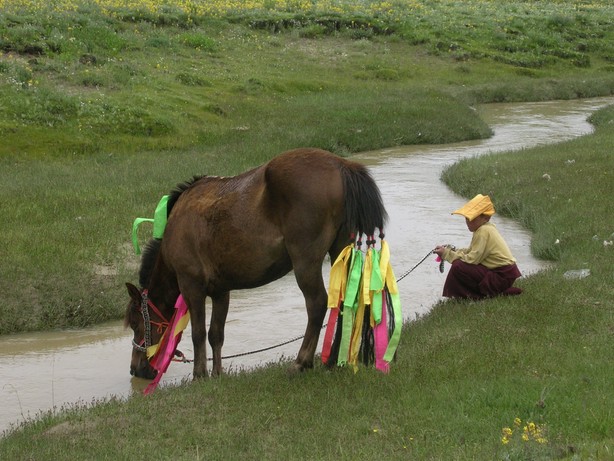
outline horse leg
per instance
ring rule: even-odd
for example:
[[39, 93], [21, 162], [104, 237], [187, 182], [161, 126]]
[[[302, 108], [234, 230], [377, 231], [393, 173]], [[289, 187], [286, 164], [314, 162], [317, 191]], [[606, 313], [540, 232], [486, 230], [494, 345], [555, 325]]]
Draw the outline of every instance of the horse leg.
[[180, 283], [181, 292], [189, 308], [192, 333], [192, 340], [194, 348], [194, 360], [193, 375], [194, 379], [208, 377], [207, 362], [207, 337], [206, 314], [205, 302], [206, 294], [199, 286], [199, 284], [191, 283]]
[[218, 376], [222, 374], [222, 348], [224, 341], [224, 331], [229, 305], [229, 291], [220, 295], [212, 298], [212, 311], [209, 332], [209, 342], [212, 349], [213, 363], [212, 376]]
[[308, 321], [304, 338], [297, 357], [291, 371], [295, 372], [299, 372], [309, 368], [313, 368], [314, 357], [323, 323], [327, 309], [327, 294], [322, 275], [322, 261], [311, 261], [310, 263], [296, 264], [294, 268], [297, 282], [305, 298]]

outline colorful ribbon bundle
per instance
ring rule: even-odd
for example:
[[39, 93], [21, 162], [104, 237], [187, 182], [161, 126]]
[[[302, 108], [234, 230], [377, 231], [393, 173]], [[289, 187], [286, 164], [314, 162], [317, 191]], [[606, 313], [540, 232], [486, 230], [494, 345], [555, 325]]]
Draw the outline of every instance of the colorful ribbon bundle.
[[341, 365], [350, 364], [357, 372], [360, 355], [363, 363], [368, 364], [374, 362], [377, 369], [385, 373], [389, 372], [389, 364], [394, 357], [401, 334], [402, 318], [400, 299], [397, 285], [390, 261], [390, 250], [386, 241], [381, 239], [381, 250], [376, 250], [373, 245], [369, 245], [365, 253], [360, 248], [360, 243], [348, 245], [339, 255], [331, 268], [328, 297], [329, 319], [324, 338], [322, 353], [322, 362], [328, 365]]
[[166, 371], [172, 360], [182, 335], [190, 320], [190, 316], [187, 305], [182, 295], [178, 296], [175, 306], [175, 311], [168, 326], [159, 343], [149, 347], [147, 351], [147, 356], [150, 361], [150, 365], [158, 372], [153, 380], [144, 391], [146, 395], [152, 393], [156, 388], [163, 375]]

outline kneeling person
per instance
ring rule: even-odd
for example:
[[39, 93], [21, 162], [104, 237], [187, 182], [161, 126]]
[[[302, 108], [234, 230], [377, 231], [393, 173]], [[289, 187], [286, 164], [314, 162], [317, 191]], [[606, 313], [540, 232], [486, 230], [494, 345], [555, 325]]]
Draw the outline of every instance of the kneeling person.
[[451, 213], [464, 216], [468, 228], [473, 234], [469, 248], [459, 249], [446, 245], [439, 245], [434, 250], [441, 258], [452, 264], [443, 288], [443, 296], [453, 298], [459, 298], [480, 299], [504, 294], [509, 295], [521, 294], [521, 290], [513, 285], [514, 281], [521, 275], [514, 258], [507, 244], [490, 219], [495, 212], [494, 207], [489, 197], [479, 194], [462, 207]]

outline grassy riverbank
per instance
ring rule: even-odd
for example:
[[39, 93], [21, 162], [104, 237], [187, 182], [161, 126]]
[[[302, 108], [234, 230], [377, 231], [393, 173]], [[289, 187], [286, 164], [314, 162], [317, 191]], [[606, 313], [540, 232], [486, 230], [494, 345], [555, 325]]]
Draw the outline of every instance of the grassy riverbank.
[[[96, 26], [98, 36], [108, 29], [143, 40], [116, 51], [77, 51], [75, 56], [100, 53], [103, 64], [94, 66], [55, 52], [39, 55], [32, 71], [34, 91], [25, 79], [10, 88], [2, 82], [3, 101], [17, 100], [0, 108], [2, 136], [12, 142], [0, 145], [2, 188], [3, 229], [11, 247], [3, 249], [1, 287], [11, 296], [3, 309], [2, 332], [62, 325], [82, 325], [121, 314], [124, 278], [135, 278], [128, 233], [133, 217], [150, 213], [158, 197], [176, 183], [197, 172], [236, 173], [298, 143], [316, 145], [342, 153], [403, 143], [438, 142], [484, 136], [489, 132], [466, 104], [499, 100], [525, 100], [610, 94], [613, 88], [611, 7], [597, 4], [577, 5], [567, 2], [505, 2], [505, 6], [479, 1], [399, 4], [410, 26], [383, 33], [372, 16], [362, 27], [349, 27], [358, 15], [343, 16], [345, 26], [332, 32], [315, 19], [285, 30], [271, 11], [190, 25], [130, 21], [113, 14]], [[443, 180], [461, 194], [491, 193], [501, 212], [518, 220], [534, 232], [533, 249], [537, 256], [553, 261], [553, 269], [523, 280], [524, 295], [477, 303], [447, 302], [405, 328], [396, 363], [387, 377], [372, 370], [328, 372], [320, 368], [288, 380], [282, 363], [255, 372], [195, 383], [122, 402], [101, 402], [93, 408], [75, 408], [43, 417], [0, 440], [0, 459], [143, 459], [255, 459], [406, 459], [435, 460], [614, 459], [612, 371], [612, 336], [614, 332], [612, 242], [614, 113], [609, 108], [595, 115], [596, 134], [566, 144], [464, 161], [447, 171]], [[32, 64], [29, 55], [14, 51], [2, 57], [4, 83]], [[199, 47], [183, 46], [180, 37], [200, 26]], [[43, 117], [63, 96], [80, 110], [55, 109], [50, 120]], [[591, 269], [586, 279], [569, 280], [562, 276], [568, 269]], [[79, 77], [93, 71], [108, 76], [89, 87]], [[125, 87], [115, 78], [116, 66], [128, 68]], [[156, 48], [144, 46], [156, 38], [166, 45]], [[217, 48], [210, 49], [202, 35], [213, 39]]]
[[[448, 302], [437, 305], [431, 314], [405, 327], [397, 361], [388, 377], [371, 370], [328, 372], [321, 368], [289, 380], [282, 364], [247, 374], [200, 382], [160, 391], [151, 397], [134, 396], [126, 403], [114, 402], [46, 417], [0, 442], [0, 455], [7, 459], [133, 459], [148, 451], [153, 459], [370, 459], [383, 456], [387, 459], [583, 459], [609, 460], [614, 449], [612, 375], [612, 333], [614, 329], [612, 253], [612, 203], [607, 201], [592, 207], [595, 198], [611, 196], [613, 163], [610, 148], [614, 139], [614, 109], [601, 110], [593, 119], [599, 126], [594, 135], [560, 145], [524, 151], [511, 155], [494, 155], [461, 162], [444, 175], [451, 187], [469, 196], [481, 190], [495, 196], [500, 211], [526, 223], [535, 233], [534, 242], [543, 242], [540, 255], [554, 261], [554, 268], [520, 282], [525, 291], [521, 297], [496, 299], [478, 303]], [[590, 268], [591, 276], [571, 281], [562, 276], [569, 269]]]
[[[275, 364], [257, 371], [163, 389], [146, 398], [137, 394], [126, 402], [101, 402], [93, 408], [72, 409], [47, 415], [0, 441], [0, 458], [41, 460], [140, 459], [147, 452], [148, 459], [345, 460], [355, 459], [486, 460], [614, 460], [614, 396], [612, 386], [614, 314], [611, 299], [614, 294], [612, 200], [601, 200], [614, 194], [612, 146], [614, 142], [614, 108], [610, 107], [593, 115], [597, 133], [564, 144], [463, 161], [449, 169], [443, 177], [452, 188], [469, 197], [479, 191], [492, 194], [501, 212], [526, 224], [534, 233], [535, 252], [554, 263], [553, 268], [519, 282], [525, 291], [520, 297], [504, 297], [481, 302], [447, 301], [436, 306], [430, 314], [405, 326], [397, 360], [387, 377], [371, 369], [327, 371], [320, 367], [289, 380], [285, 364]], [[574, 269], [590, 269], [591, 275], [584, 279], [566, 280], [564, 272]]]

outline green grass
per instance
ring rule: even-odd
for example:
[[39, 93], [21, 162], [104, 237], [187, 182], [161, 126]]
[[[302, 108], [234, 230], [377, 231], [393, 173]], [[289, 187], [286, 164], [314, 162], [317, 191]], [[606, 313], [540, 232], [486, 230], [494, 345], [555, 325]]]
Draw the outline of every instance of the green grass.
[[[385, 146], [456, 141], [489, 136], [490, 130], [468, 106], [479, 102], [537, 100], [613, 94], [612, 7], [607, 3], [471, 1], [400, 2], [387, 12], [374, 12], [372, 2], [346, 2], [342, 13], [289, 3], [281, 9], [271, 2], [227, 12], [219, 2], [197, 3], [189, 14], [177, 7], [120, 9], [106, 15], [87, 2], [75, 11], [28, 11], [0, 3], [0, 80], [0, 209], [5, 245], [0, 248], [0, 287], [5, 294], [0, 333], [92, 324], [121, 316], [125, 300], [123, 282], [135, 279], [138, 261], [130, 246], [130, 227], [135, 216], [150, 216], [160, 196], [194, 174], [234, 174], [260, 163], [287, 148], [312, 144], [344, 155]], [[595, 134], [559, 145], [463, 161], [444, 172], [443, 180], [455, 191], [469, 198], [478, 192], [491, 194], [499, 212], [517, 220], [533, 232], [532, 249], [536, 256], [553, 262], [553, 268], [520, 281], [524, 295], [476, 303], [451, 301], [438, 304], [430, 314], [405, 326], [397, 360], [386, 377], [370, 369], [326, 371], [320, 367], [289, 380], [284, 364], [161, 390], [152, 395], [57, 410], [28, 423], [0, 440], [0, 459], [143, 459], [261, 459], [404, 459], [437, 460], [614, 459], [612, 371], [613, 294], [612, 241], [614, 111], [610, 107], [594, 114]], [[548, 442], [524, 441], [518, 428], [507, 445], [501, 442], [504, 427], [514, 428], [514, 418], [539, 425]], [[566, 280], [562, 274], [578, 267], [592, 270], [588, 279]], [[206, 4], [221, 8], [215, 15], [198, 12]]]

